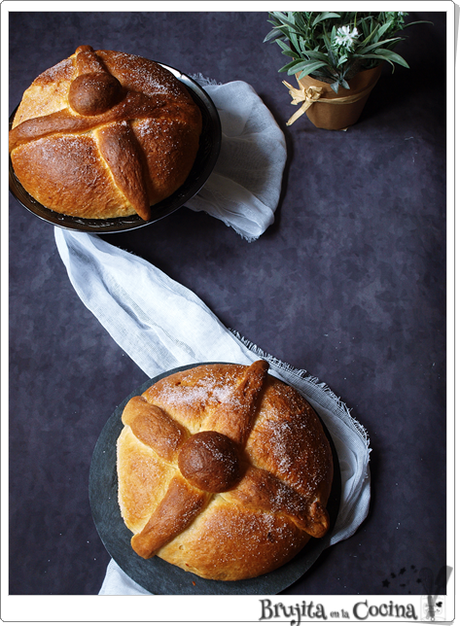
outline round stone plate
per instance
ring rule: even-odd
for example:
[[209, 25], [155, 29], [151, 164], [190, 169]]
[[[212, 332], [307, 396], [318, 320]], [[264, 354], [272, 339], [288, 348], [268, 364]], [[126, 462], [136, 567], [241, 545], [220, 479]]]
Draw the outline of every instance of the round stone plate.
[[94, 522], [100, 537], [108, 552], [114, 560], [128, 576], [152, 594], [165, 595], [208, 595], [277, 594], [291, 585], [306, 573], [329, 544], [329, 536], [336, 520], [340, 502], [341, 482], [337, 455], [328, 432], [324, 429], [330, 441], [334, 459], [334, 477], [331, 495], [327, 507], [330, 515], [331, 529], [327, 535], [321, 539], [311, 539], [299, 554], [287, 564], [268, 574], [252, 579], [229, 582], [206, 580], [170, 564], [155, 556], [147, 560], [140, 557], [132, 550], [130, 543], [132, 534], [124, 524], [118, 505], [118, 487], [116, 463], [116, 443], [123, 427], [121, 416], [125, 406], [131, 397], [140, 395], [157, 381], [169, 375], [201, 364], [195, 364], [171, 370], [149, 380], [130, 394], [116, 409], [104, 427], [95, 446], [90, 469], [89, 490], [90, 501]]

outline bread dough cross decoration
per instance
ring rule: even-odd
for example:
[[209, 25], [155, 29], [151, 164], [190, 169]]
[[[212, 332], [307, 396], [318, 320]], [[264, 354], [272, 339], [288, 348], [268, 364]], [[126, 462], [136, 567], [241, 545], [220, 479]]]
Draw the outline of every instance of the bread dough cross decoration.
[[95, 128], [101, 155], [108, 165], [115, 182], [142, 220], [149, 220], [151, 215], [149, 187], [150, 187], [148, 168], [145, 157], [130, 123], [132, 119], [165, 117], [169, 115], [176, 120], [184, 119], [184, 114], [181, 108], [175, 105], [174, 98], [169, 98], [164, 94], [148, 94], [126, 88], [107, 69], [103, 61], [89, 45], [77, 47], [75, 60], [77, 75], [71, 83], [68, 95], [68, 106], [51, 114], [25, 120], [9, 132], [9, 148], [10, 152], [17, 146], [57, 133], [67, 134], [84, 133]]
[[249, 367], [236, 389], [227, 400], [223, 399], [206, 417], [200, 431], [192, 434], [163, 410], [148, 400], [145, 395], [133, 397], [127, 404], [122, 415], [123, 424], [130, 427], [136, 438], [153, 450], [165, 464], [177, 466], [164, 496], [143, 529], [132, 537], [131, 544], [136, 553], [147, 559], [151, 557], [163, 546], [187, 528], [201, 511], [207, 507], [211, 499], [219, 494], [244, 508], [285, 514], [300, 528], [313, 537], [321, 537], [328, 531], [329, 517], [326, 508], [314, 497], [308, 499], [269, 471], [252, 465], [245, 452], [245, 445], [253, 427], [253, 422], [261, 392], [267, 377], [268, 364], [261, 360]]

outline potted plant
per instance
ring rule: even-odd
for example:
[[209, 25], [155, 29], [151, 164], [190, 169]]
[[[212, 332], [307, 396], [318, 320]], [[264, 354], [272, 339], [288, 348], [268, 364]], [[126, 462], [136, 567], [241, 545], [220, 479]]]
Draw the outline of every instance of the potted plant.
[[393, 48], [404, 38], [396, 34], [415, 23], [405, 24], [406, 12], [269, 12], [269, 22], [273, 27], [263, 42], [275, 42], [281, 47], [282, 53], [290, 57], [291, 61], [278, 70], [297, 77], [298, 89], [283, 80], [292, 97], [292, 103], [301, 106], [286, 124], [290, 125], [305, 113], [317, 128], [343, 130], [357, 122], [371, 91], [379, 79], [383, 62], [409, 67], [407, 63]]

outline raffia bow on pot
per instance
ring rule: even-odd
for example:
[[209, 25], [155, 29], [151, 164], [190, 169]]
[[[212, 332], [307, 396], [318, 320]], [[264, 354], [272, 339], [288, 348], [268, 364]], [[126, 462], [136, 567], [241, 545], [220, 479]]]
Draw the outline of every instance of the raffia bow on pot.
[[296, 105], [302, 103], [300, 108], [291, 116], [287, 123], [288, 126], [292, 125], [302, 114], [306, 112], [311, 105], [316, 101], [320, 99], [323, 89], [315, 86], [304, 87], [299, 83], [300, 89], [293, 88], [288, 82], [284, 81], [282, 82], [289, 90], [290, 95], [293, 99], [291, 104]]
[[[300, 79], [296, 74], [298, 89], [283, 80], [283, 84], [287, 87], [292, 98], [292, 104], [302, 106], [288, 119], [287, 126], [292, 125], [304, 112], [317, 128], [332, 130], [344, 130], [356, 122], [361, 114], [368, 97], [380, 77], [381, 71], [381, 66], [360, 72], [349, 81], [350, 89], [339, 88], [338, 94], [334, 92], [329, 84], [315, 79], [309, 76]], [[331, 107], [328, 105], [342, 105]]]

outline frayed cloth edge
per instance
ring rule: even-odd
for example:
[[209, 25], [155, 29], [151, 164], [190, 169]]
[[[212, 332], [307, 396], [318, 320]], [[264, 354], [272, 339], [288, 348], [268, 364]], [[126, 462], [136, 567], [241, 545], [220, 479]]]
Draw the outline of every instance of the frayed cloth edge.
[[358, 433], [364, 440], [368, 448], [369, 454], [372, 450], [370, 444], [370, 437], [366, 429], [352, 414], [348, 406], [332, 391], [328, 385], [317, 378], [304, 369], [295, 368], [289, 364], [284, 362], [262, 350], [259, 346], [243, 337], [239, 332], [230, 328], [228, 330], [247, 348], [257, 356], [266, 360], [279, 369], [306, 381], [322, 390], [329, 398], [337, 404], [338, 408], [346, 414], [349, 419], [351, 424]]
[[195, 74], [191, 75], [191, 78], [202, 86], [219, 86], [223, 84], [216, 81], [217, 80], [210, 78], [206, 77], [201, 73], [197, 73], [199, 74]]

